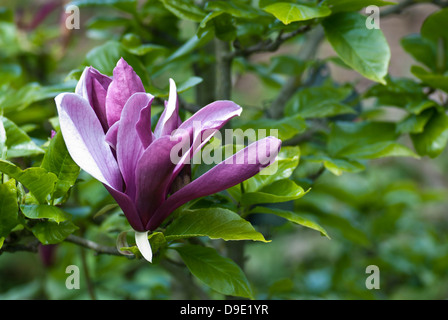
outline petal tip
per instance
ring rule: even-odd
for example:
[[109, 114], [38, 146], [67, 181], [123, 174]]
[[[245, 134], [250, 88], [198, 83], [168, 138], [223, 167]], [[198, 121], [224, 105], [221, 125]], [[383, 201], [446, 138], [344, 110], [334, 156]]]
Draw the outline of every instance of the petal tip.
[[142, 232], [135, 231], [135, 238], [137, 247], [142, 255], [148, 262], [152, 263], [152, 257], [153, 257], [151, 248], [148, 237], [148, 231]]

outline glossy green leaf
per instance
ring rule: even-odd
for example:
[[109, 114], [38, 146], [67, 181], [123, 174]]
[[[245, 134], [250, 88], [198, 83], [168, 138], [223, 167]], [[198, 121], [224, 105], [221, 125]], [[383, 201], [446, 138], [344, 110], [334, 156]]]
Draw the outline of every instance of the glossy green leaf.
[[273, 15], [283, 23], [286, 25], [293, 22], [310, 20], [312, 19], [325, 17], [331, 14], [331, 10], [327, 6], [323, 5], [321, 6], [304, 4], [300, 4], [284, 2], [276, 2], [278, 3], [271, 4], [263, 8], [263, 10]]
[[390, 141], [383, 141], [368, 145], [353, 145], [347, 148], [342, 152], [337, 155], [353, 159], [375, 159], [387, 157], [410, 157], [419, 158], [412, 150], [405, 146], [396, 142]]
[[444, 8], [433, 13], [426, 18], [421, 28], [421, 34], [424, 38], [429, 39], [436, 43], [441, 39], [448, 39], [448, 36], [446, 32], [448, 28], [448, 8]]
[[369, 122], [365, 121], [363, 122], [342, 122], [334, 123], [328, 139], [328, 147], [329, 155], [336, 158], [340, 155], [346, 153], [346, 150], [352, 150], [358, 147], [368, 146], [375, 143], [395, 141], [398, 137], [395, 125], [389, 122]]
[[262, 11], [256, 9], [256, 8], [241, 1], [210, 1], [206, 3], [205, 10], [208, 10], [216, 12], [224, 12], [238, 18], [251, 19], [257, 18], [261, 15], [263, 15]]
[[40, 84], [33, 82], [28, 83], [16, 91], [8, 90], [8, 94], [0, 95], [0, 104], [5, 113], [6, 114], [10, 112], [16, 112], [22, 110], [26, 108], [32, 104], [46, 99], [53, 98], [60, 93], [65, 92], [73, 91], [75, 87], [75, 83], [71, 81], [67, 82], [64, 82], [60, 84], [49, 86], [41, 86]]
[[404, 50], [411, 55], [414, 59], [428, 67], [432, 70], [436, 72], [437, 64], [437, 57], [436, 59], [437, 46], [432, 42], [418, 34], [412, 34], [401, 39], [401, 44]]
[[9, 233], [18, 223], [18, 208], [17, 191], [14, 179], [12, 179], [4, 183], [0, 184], [0, 237], [6, 237]]
[[291, 138], [298, 134], [304, 132], [307, 127], [305, 120], [303, 119], [301, 115], [292, 115], [294, 116], [285, 117], [281, 119], [270, 119], [266, 118], [254, 120], [244, 121], [235, 120], [235, 126], [241, 129], [246, 132], [246, 130], [254, 130], [258, 140], [259, 139], [258, 134], [261, 132], [265, 133], [265, 137], [273, 134], [273, 130], [277, 130], [277, 138], [283, 141]]
[[336, 176], [340, 176], [344, 172], [358, 172], [366, 169], [365, 167], [360, 161], [352, 159], [332, 158], [328, 156], [322, 155], [311, 155], [306, 157], [306, 161], [322, 163], [326, 169], [327, 169]]
[[358, 13], [339, 13], [326, 18], [322, 23], [328, 40], [338, 55], [345, 63], [365, 77], [374, 81], [385, 84], [385, 78], [388, 72], [388, 68], [391, 54], [389, 46], [385, 37], [380, 29], [366, 29], [366, 17]]
[[429, 101], [423, 91], [423, 87], [419, 83], [412, 79], [406, 78], [396, 78], [386, 77], [387, 81], [385, 85], [381, 84], [376, 84], [369, 88], [364, 95], [367, 98], [376, 97], [378, 106], [395, 106], [408, 109], [408, 107], [416, 110], [408, 110], [409, 112], [418, 113], [422, 111], [421, 107], [415, 108], [417, 103], [418, 104]]
[[206, 17], [206, 13], [203, 9], [196, 5], [195, 5], [194, 1], [190, 0], [185, 1], [177, 0], [160, 0], [167, 9], [176, 16], [181, 19], [194, 21], [197, 22], [202, 22], [200, 21]]
[[414, 134], [410, 134], [415, 148], [418, 154], [424, 156], [428, 156], [434, 158], [441, 154], [441, 153], [445, 148], [447, 144], [448, 140], [448, 116], [444, 113], [437, 113], [439, 112], [433, 114], [431, 118], [427, 123], [422, 133]]
[[7, 153], [6, 155], [7, 150], [6, 139], [7, 139], [6, 135], [6, 131], [4, 126], [3, 121], [0, 121], [0, 159], [6, 159]]
[[433, 88], [440, 89], [446, 92], [448, 92], [448, 75], [445, 75], [428, 72], [428, 71], [419, 66], [412, 66], [411, 68], [411, 72], [425, 84]]
[[36, 205], [33, 204], [29, 205], [19, 205], [22, 212], [27, 218], [34, 219], [48, 219], [57, 223], [71, 219], [71, 215], [68, 214], [58, 207], [50, 205]]
[[6, 154], [8, 158], [25, 157], [44, 153], [44, 151], [34, 143], [28, 135], [20, 128], [10, 120], [5, 117], [0, 116], [0, 118], [3, 124], [4, 132], [6, 136]]
[[53, 191], [55, 184], [57, 180], [57, 176], [53, 173], [49, 172], [42, 168], [33, 167], [22, 170], [14, 164], [8, 161], [0, 160], [0, 171], [6, 174], [10, 177], [15, 179], [19, 182], [25, 187], [29, 190], [39, 203], [43, 204], [47, 204], [49, 196]]
[[321, 118], [333, 116], [341, 114], [346, 114], [355, 113], [354, 109], [343, 103], [343, 100], [347, 98], [351, 94], [352, 90], [349, 86], [335, 87], [328, 85], [324, 85], [324, 86], [305, 88], [299, 91], [294, 95], [286, 106], [285, 111], [287, 115], [297, 114], [304, 118]]
[[289, 201], [299, 199], [307, 193], [303, 189], [290, 179], [283, 179], [274, 182], [262, 188], [256, 192], [251, 192], [243, 193], [241, 199], [241, 204], [246, 206], [250, 205], [268, 203], [276, 203]]
[[71, 4], [72, 4], [82, 8], [83, 7], [113, 7], [126, 12], [132, 13], [136, 13], [137, 5], [137, 0], [75, 0], [70, 3]]
[[233, 261], [218, 254], [215, 249], [208, 247], [189, 245], [175, 248], [192, 274], [205, 284], [214, 290], [222, 294], [247, 298], [253, 298], [253, 293], [250, 284], [241, 268]]
[[272, 214], [279, 216], [289, 221], [294, 223], [320, 232], [324, 236], [330, 239], [329, 235], [325, 229], [315, 222], [305, 217], [303, 217], [299, 214], [293, 211], [284, 210], [277, 208], [262, 207], [258, 206], [251, 210], [251, 213], [255, 213]]
[[394, 5], [398, 3], [396, 2], [387, 1], [381, 0], [325, 0], [324, 3], [326, 5], [330, 8], [333, 13], [349, 11], [358, 11], [362, 9], [371, 5], [379, 6]]
[[61, 132], [58, 132], [51, 140], [42, 162], [41, 167], [55, 174], [58, 179], [56, 183], [53, 195], [54, 200], [63, 196], [64, 196], [75, 183], [80, 171], [79, 167], [72, 159], [67, 149]]
[[235, 240], [249, 240], [267, 242], [261, 233], [257, 232], [250, 223], [231, 210], [220, 208], [210, 208], [206, 209], [187, 210], [182, 212], [167, 228], [164, 234], [167, 240], [179, 239], [193, 237], [206, 236], [212, 239]]
[[282, 55], [278, 56], [275, 56], [270, 59], [270, 63], [269, 70], [271, 73], [275, 73], [298, 76], [303, 73], [309, 64], [308, 62], [302, 60], [295, 56], [289, 55]]
[[59, 223], [52, 221], [43, 221], [39, 222], [32, 227], [31, 231], [41, 243], [45, 245], [52, 244], [56, 244], [61, 242], [65, 240], [65, 238], [71, 234], [79, 228], [71, 222], [67, 220]]
[[404, 119], [398, 123], [397, 124], [397, 131], [402, 134], [409, 133], [419, 133], [423, 132], [425, 126], [431, 117], [434, 111], [432, 107], [431, 109], [428, 109], [417, 115], [415, 114], [411, 114], [409, 115]]

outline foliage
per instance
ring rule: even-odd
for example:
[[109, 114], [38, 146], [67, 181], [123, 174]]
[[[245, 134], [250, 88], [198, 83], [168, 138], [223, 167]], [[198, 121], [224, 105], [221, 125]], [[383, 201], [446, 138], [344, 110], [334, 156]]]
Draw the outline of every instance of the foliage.
[[[26, 1], [8, 1], [0, 10], [0, 266], [0, 297], [5, 299], [26, 298], [71, 299], [89, 298], [134, 299], [205, 298], [220, 299], [227, 295], [255, 299], [337, 298], [344, 299], [446, 298], [448, 257], [447, 220], [442, 209], [446, 198], [444, 154], [448, 140], [448, 118], [446, 114], [448, 86], [448, 9], [444, 1], [430, 1], [436, 10], [425, 19], [419, 34], [410, 34], [401, 39], [401, 47], [414, 61], [408, 77], [389, 75], [391, 51], [382, 29], [367, 29], [363, 9], [369, 5], [384, 6], [382, 20], [416, 3], [409, 1], [398, 3], [376, 0], [273, 1], [269, 0], [195, 1], [159, 0], [79, 0], [70, 2], [81, 9], [81, 30], [66, 29], [64, 9], [57, 0], [24, 15]], [[61, 134], [53, 98], [60, 92], [73, 92], [84, 66], [92, 66], [109, 76], [121, 56], [135, 69], [146, 89], [156, 97], [152, 118], [159, 117], [168, 94], [168, 77], [177, 80], [183, 120], [213, 100], [230, 99], [243, 106], [244, 113], [229, 126], [235, 129], [276, 129], [283, 144], [273, 175], [260, 174], [224, 192], [195, 200], [177, 210], [160, 228], [148, 236], [155, 256], [153, 265], [144, 261], [128, 236], [129, 224], [104, 187], [80, 169], [70, 157]], [[89, 271], [80, 290], [65, 289], [65, 269], [67, 265], [78, 265]], [[361, 91], [356, 82], [337, 82], [329, 71], [336, 68], [350, 69], [370, 85]], [[366, 290], [366, 266], [377, 265], [381, 271], [381, 290]], [[51, 251], [56, 258], [52, 264], [23, 271], [23, 265], [38, 264], [37, 255], [22, 251], [41, 252], [55, 244]], [[316, 53], [326, 40], [335, 56], [323, 59]], [[203, 163], [192, 167], [193, 180], [211, 166]], [[217, 153], [222, 147], [215, 138], [208, 146]], [[399, 112], [400, 118], [389, 117], [392, 112]], [[435, 186], [436, 178], [444, 182]]]

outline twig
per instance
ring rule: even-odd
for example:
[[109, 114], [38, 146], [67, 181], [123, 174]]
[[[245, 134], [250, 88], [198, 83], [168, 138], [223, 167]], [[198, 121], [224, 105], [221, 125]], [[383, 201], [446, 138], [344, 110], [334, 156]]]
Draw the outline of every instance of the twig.
[[311, 25], [306, 25], [299, 28], [291, 32], [285, 34], [282, 32], [280, 32], [275, 40], [267, 39], [269, 40], [262, 41], [252, 46], [245, 48], [238, 48], [234, 51], [229, 54], [231, 59], [232, 58], [240, 56], [246, 57], [250, 55], [255, 53], [268, 52], [273, 52], [277, 50], [284, 42], [300, 34], [306, 33], [307, 31], [311, 30]]
[[101, 254], [107, 254], [119, 256], [125, 256], [120, 253], [116, 247], [105, 246], [89, 240], [73, 235], [69, 235], [65, 240], [66, 242], [70, 242], [81, 246], [95, 251], [96, 253]]

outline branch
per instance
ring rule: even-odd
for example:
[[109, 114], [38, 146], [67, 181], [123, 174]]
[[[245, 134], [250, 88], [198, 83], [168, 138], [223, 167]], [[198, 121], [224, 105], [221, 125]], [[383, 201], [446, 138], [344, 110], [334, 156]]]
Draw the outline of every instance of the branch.
[[230, 100], [231, 98], [232, 85], [231, 74], [231, 66], [233, 57], [230, 53], [230, 44], [227, 42], [219, 39], [215, 39], [215, 45], [216, 67], [216, 87], [215, 98], [218, 100]]
[[270, 39], [260, 42], [252, 46], [245, 48], [238, 48], [230, 54], [232, 58], [239, 56], [247, 57], [248, 56], [255, 53], [268, 52], [273, 52], [277, 50], [283, 43], [292, 38], [300, 34], [306, 33], [307, 31], [311, 30], [311, 25], [306, 25], [299, 28], [289, 33], [285, 34], [282, 32], [279, 33], [277, 37], [274, 41]]
[[98, 254], [107, 254], [119, 256], [125, 256], [120, 253], [116, 247], [105, 246], [89, 240], [73, 235], [69, 235], [65, 240], [65, 241], [70, 242], [95, 251]]

